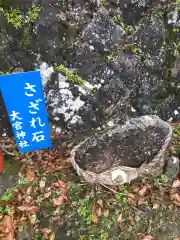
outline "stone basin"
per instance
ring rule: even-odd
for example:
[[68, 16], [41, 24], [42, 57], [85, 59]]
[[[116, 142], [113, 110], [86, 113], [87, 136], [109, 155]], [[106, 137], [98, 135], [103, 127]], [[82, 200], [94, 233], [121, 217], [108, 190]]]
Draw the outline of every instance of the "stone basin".
[[82, 142], [72, 150], [72, 163], [78, 174], [83, 177], [89, 182], [99, 182], [109, 185], [117, 185], [129, 182], [134, 179], [143, 174], [154, 174], [154, 172], [162, 172], [165, 160], [164, 159], [164, 153], [171, 139], [172, 133], [172, 129], [170, 125], [159, 118], [159, 116], [151, 115], [149, 116], [144, 116], [137, 118], [133, 118], [125, 123], [124, 125], [116, 125], [98, 137], [91, 137]]

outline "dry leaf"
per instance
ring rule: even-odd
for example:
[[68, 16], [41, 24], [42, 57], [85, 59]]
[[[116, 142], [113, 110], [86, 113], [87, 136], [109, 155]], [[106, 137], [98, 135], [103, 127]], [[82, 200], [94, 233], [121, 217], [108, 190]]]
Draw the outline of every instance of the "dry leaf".
[[27, 212], [34, 213], [38, 212], [39, 208], [36, 206], [31, 206], [23, 205], [19, 207], [18, 206], [18, 210]]
[[134, 194], [135, 193], [138, 193], [140, 189], [140, 186], [135, 186], [133, 189]]
[[60, 180], [58, 180], [58, 181], [54, 183], [54, 186], [62, 189], [66, 189], [68, 184]]
[[140, 197], [144, 197], [148, 190], [147, 186], [144, 186], [139, 190], [138, 194]]
[[129, 216], [129, 219], [132, 226], [136, 225], [135, 224], [134, 216], [130, 215], [132, 216]]
[[153, 240], [152, 236], [148, 235], [146, 236], [141, 240]]
[[96, 209], [96, 213], [97, 217], [100, 217], [102, 214], [102, 209], [103, 208], [99, 207]]
[[47, 234], [49, 234], [53, 231], [52, 230], [48, 228], [44, 228], [40, 231]]
[[119, 225], [122, 221], [122, 214], [121, 214], [117, 217], [117, 221]]
[[31, 195], [32, 191], [32, 186], [28, 187], [28, 188], [26, 192], [27, 195]]
[[8, 233], [10, 234], [6, 235], [6, 237], [1, 240], [15, 240], [14, 235], [13, 233]]
[[39, 183], [40, 188], [43, 189], [45, 188], [46, 183], [42, 178]]
[[172, 202], [177, 206], [180, 207], [180, 202], [179, 202], [175, 200], [175, 201]]
[[103, 213], [104, 217], [108, 217], [109, 215], [109, 210], [107, 208]]
[[65, 199], [63, 195], [62, 195], [57, 199], [53, 199], [52, 201], [54, 206], [59, 206], [64, 204], [64, 201]]
[[97, 203], [103, 210], [103, 200], [101, 199], [100, 198], [97, 202]]
[[36, 177], [36, 173], [34, 169], [28, 169], [26, 172], [26, 177], [29, 181], [33, 181]]
[[94, 214], [92, 214], [92, 219], [93, 223], [98, 223], [98, 217]]
[[7, 228], [8, 230], [8, 232], [12, 232], [13, 230], [13, 220], [11, 216], [7, 215], [5, 215], [3, 220], [3, 224], [4, 228]]
[[174, 181], [172, 185], [173, 188], [179, 188], [180, 186], [180, 179], [178, 179]]
[[176, 197], [175, 195], [177, 201], [180, 202], [180, 194], [176, 193]]
[[44, 198], [49, 198], [51, 196], [51, 192], [48, 192], [44, 194]]
[[131, 193], [128, 193], [128, 197], [134, 199], [135, 199], [135, 195]]
[[36, 218], [37, 220], [36, 214], [33, 214], [29, 216], [29, 220], [32, 226], [33, 225], [36, 223]]

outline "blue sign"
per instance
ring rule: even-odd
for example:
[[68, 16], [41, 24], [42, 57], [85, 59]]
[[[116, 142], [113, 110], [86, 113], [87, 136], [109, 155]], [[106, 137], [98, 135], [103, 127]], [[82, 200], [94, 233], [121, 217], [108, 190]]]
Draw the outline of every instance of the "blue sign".
[[10, 120], [13, 130], [14, 136], [16, 137], [16, 141], [19, 148], [20, 152], [27, 152], [52, 147], [52, 143], [50, 133], [50, 126], [49, 126], [45, 102], [41, 77], [39, 71], [33, 71], [35, 72], [17, 73], [18, 74], [2, 75], [0, 77], [0, 86]]

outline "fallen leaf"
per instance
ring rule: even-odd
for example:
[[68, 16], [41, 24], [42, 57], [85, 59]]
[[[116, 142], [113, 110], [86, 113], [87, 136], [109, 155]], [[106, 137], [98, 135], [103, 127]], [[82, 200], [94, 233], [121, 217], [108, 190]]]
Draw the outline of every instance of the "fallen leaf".
[[129, 218], [131, 225], [134, 226], [135, 224], [134, 216], [130, 215]]
[[128, 193], [128, 198], [130, 198], [135, 199], [135, 195], [131, 193]]
[[180, 186], [180, 179], [178, 179], [174, 181], [172, 185], [173, 188], [179, 188]]
[[92, 214], [92, 219], [93, 223], [98, 223], [98, 217], [94, 214]]
[[135, 193], [138, 193], [140, 189], [140, 186], [135, 186], [133, 189], [134, 194]]
[[54, 206], [59, 206], [64, 204], [65, 199], [63, 195], [62, 195], [57, 199], [53, 199], [52, 201]]
[[108, 217], [109, 215], [109, 210], [107, 208], [103, 213], [104, 217]]
[[39, 208], [36, 206], [31, 206], [23, 205], [19, 207], [18, 206], [18, 210], [27, 212], [34, 213], [38, 212]]
[[35, 169], [27, 169], [26, 173], [26, 177], [29, 181], [33, 181], [36, 177], [36, 174]]
[[13, 235], [15, 234], [12, 233], [8, 233], [10, 234], [6, 235], [6, 237], [1, 240], [15, 240], [14, 236]]
[[97, 203], [103, 210], [103, 200], [101, 199], [100, 198], [97, 202]]
[[60, 180], [58, 180], [58, 181], [54, 183], [54, 186], [62, 189], [66, 189], [68, 184]]
[[26, 192], [27, 195], [31, 195], [32, 191], [32, 186], [28, 187], [28, 188]]
[[48, 228], [44, 228], [40, 231], [47, 234], [49, 234], [53, 231], [52, 230]]
[[5, 215], [3, 219], [3, 226], [8, 229], [8, 232], [12, 232], [13, 230], [13, 220], [11, 216], [7, 215]]
[[176, 197], [175, 195], [177, 201], [180, 202], [180, 194], [176, 193]]
[[96, 214], [99, 218], [102, 214], [102, 208], [100, 207], [99, 206], [96, 210]]
[[51, 196], [51, 192], [48, 192], [44, 194], [44, 198], [49, 198]]
[[32, 225], [34, 225], [36, 222], [36, 218], [37, 220], [36, 214], [33, 214], [29, 216], [28, 217], [31, 224]]
[[119, 225], [122, 221], [122, 214], [121, 214], [117, 217], [117, 221]]
[[179, 202], [175, 200], [175, 201], [172, 202], [177, 206], [180, 207], [180, 202]]
[[152, 236], [148, 235], [146, 236], [141, 240], [153, 240]]
[[148, 190], [147, 186], [144, 186], [139, 190], [138, 194], [140, 197], [144, 197]]
[[42, 178], [39, 183], [40, 188], [43, 189], [45, 188], [46, 183]]

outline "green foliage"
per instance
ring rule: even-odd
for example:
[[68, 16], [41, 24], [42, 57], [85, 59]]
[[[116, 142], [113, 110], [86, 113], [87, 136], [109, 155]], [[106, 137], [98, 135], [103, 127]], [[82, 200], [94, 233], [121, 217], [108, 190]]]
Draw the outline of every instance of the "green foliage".
[[118, 25], [119, 23], [119, 26], [123, 29], [126, 34], [131, 34], [134, 30], [134, 28], [132, 26], [124, 24], [122, 17], [119, 15], [115, 15], [112, 17], [110, 18], [117, 23]]
[[23, 26], [23, 16], [20, 10], [18, 9], [12, 9], [9, 11], [3, 10], [5, 9], [1, 7], [0, 10], [1, 13], [3, 13], [4, 17], [7, 19], [8, 23], [12, 24], [16, 29], [22, 28]]
[[105, 5], [105, 1], [107, 0], [100, 0], [100, 7], [104, 7]]
[[42, 9], [42, 7], [38, 5], [33, 4], [32, 6], [27, 13], [27, 14], [24, 21], [25, 23], [26, 24], [30, 25], [28, 24], [33, 23], [37, 21], [40, 15], [40, 13]]
[[162, 174], [160, 178], [156, 179], [155, 180], [155, 185], [159, 187], [160, 186], [166, 185], [169, 181], [169, 179], [167, 175], [163, 174]]
[[21, 185], [26, 185], [30, 183], [30, 181], [26, 178], [22, 176], [20, 176], [18, 180], [18, 184]]
[[90, 225], [92, 222], [92, 198], [91, 200], [90, 196], [86, 196], [83, 198], [79, 199], [78, 204], [77, 212], [79, 216], [83, 217], [85, 220], [87, 225]]
[[178, 124], [174, 127], [173, 132], [174, 137], [179, 138], [180, 138], [180, 124]]
[[1, 201], [10, 201], [12, 198], [13, 194], [11, 189], [8, 189], [3, 195], [1, 198]]
[[3, 75], [10, 74], [10, 72], [1, 72], [0, 70], [0, 75]]
[[113, 54], [107, 55], [104, 56], [104, 60], [111, 61], [116, 61], [117, 57], [114, 53]]
[[0, 213], [5, 214], [12, 215], [12, 208], [8, 206], [0, 206]]
[[56, 67], [56, 70], [63, 73], [67, 76], [69, 82], [70, 82], [74, 84], [80, 85], [84, 85], [84, 84], [86, 81], [81, 78], [77, 73], [77, 70], [75, 69], [70, 69], [64, 66], [64, 65], [60, 65]]
[[176, 0], [176, 8], [178, 12], [180, 9], [180, 0]]
[[7, 19], [8, 23], [12, 24], [16, 29], [19, 29], [24, 28], [29, 26], [29, 24], [34, 23], [39, 17], [39, 15], [42, 9], [41, 6], [33, 4], [32, 6], [27, 13], [26, 17], [18, 8], [8, 10], [8, 11], [6, 10], [2, 7], [0, 7], [0, 11], [4, 16]]
[[22, 12], [21, 12], [19, 8], [12, 9], [12, 8], [7, 11], [7, 10], [4, 9], [6, 8], [0, 7], [0, 11], [4, 16], [7, 20], [9, 24], [11, 24], [17, 29], [24, 29], [24, 46], [26, 47], [28, 46], [31, 35], [30, 33], [32, 28], [32, 24], [36, 22], [39, 17], [42, 7], [38, 5], [34, 4], [33, 4], [31, 8], [29, 10], [25, 16]]

